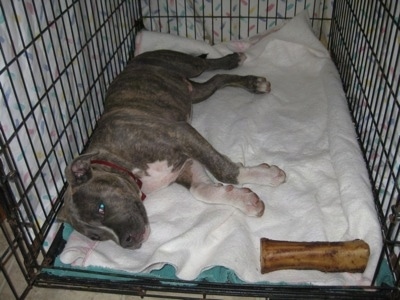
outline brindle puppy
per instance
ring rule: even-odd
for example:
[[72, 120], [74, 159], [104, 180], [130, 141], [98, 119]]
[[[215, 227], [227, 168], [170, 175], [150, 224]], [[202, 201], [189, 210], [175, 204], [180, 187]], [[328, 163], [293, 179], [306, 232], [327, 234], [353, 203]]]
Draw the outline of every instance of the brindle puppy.
[[[264, 204], [251, 189], [232, 186], [248, 183], [276, 186], [285, 181], [285, 173], [277, 167], [266, 164], [250, 167], [235, 163], [217, 151], [188, 123], [192, 109], [192, 104], [205, 100], [218, 89], [225, 86], [234, 86], [246, 89], [252, 93], [265, 93], [270, 91], [270, 83], [264, 77], [231, 75], [216, 75], [204, 83], [198, 83], [188, 79], [195, 77], [208, 70], [221, 69], [231, 69], [240, 65], [246, 58], [244, 54], [234, 53], [218, 59], [208, 59], [171, 51], [160, 50], [141, 54], [133, 59], [111, 85], [107, 94], [104, 113], [85, 153], [72, 161], [65, 171], [69, 185], [61, 218], [68, 222], [78, 231], [92, 239], [99, 240], [113, 240], [124, 248], [139, 248], [150, 234], [148, 218], [142, 202], [144, 195], [163, 188], [175, 182], [187, 187], [197, 200], [212, 203], [222, 203], [234, 206], [249, 216], [261, 216], [264, 211]], [[221, 183], [214, 183], [208, 176], [206, 169]]]

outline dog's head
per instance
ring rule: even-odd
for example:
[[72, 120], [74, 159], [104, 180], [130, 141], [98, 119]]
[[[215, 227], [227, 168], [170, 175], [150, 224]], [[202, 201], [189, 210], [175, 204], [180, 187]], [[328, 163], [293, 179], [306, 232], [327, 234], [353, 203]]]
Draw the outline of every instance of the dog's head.
[[147, 238], [150, 232], [149, 228], [147, 215], [141, 199], [141, 192], [136, 182], [121, 172], [114, 172], [103, 167], [94, 167], [91, 163], [91, 159], [95, 154], [85, 154], [77, 158], [66, 168], [65, 173], [69, 185], [64, 198], [64, 205], [60, 214], [59, 219], [70, 223], [74, 229], [86, 236], [94, 240], [112, 240], [123, 247], [134, 249], [140, 248], [142, 244]]

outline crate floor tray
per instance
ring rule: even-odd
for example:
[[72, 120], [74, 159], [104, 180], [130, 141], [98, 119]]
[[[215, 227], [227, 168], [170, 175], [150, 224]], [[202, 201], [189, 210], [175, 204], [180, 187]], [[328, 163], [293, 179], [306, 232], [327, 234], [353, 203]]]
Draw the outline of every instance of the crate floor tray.
[[[272, 93], [264, 95], [255, 95], [233, 88], [226, 88], [217, 92], [208, 100], [194, 106], [192, 124], [217, 150], [246, 165], [254, 165], [264, 162], [280, 166], [287, 174], [287, 182], [276, 188], [248, 184], [265, 202], [265, 214], [260, 218], [250, 218], [230, 206], [208, 205], [195, 200], [186, 189], [175, 184], [159, 192], [149, 195], [145, 202], [152, 232], [148, 241], [138, 250], [125, 250], [111, 242], [94, 242], [74, 231], [68, 234], [67, 244], [57, 260], [57, 266], [81, 269], [106, 268], [115, 271], [147, 274], [153, 270], [159, 270], [166, 266], [173, 266], [177, 279], [192, 280], [200, 277], [208, 270], [218, 267], [232, 271], [241, 282], [261, 282], [330, 285], [367, 285], [371, 282], [381, 248], [381, 235], [371, 192], [368, 176], [350, 116], [339, 76], [327, 50], [314, 35], [305, 14], [301, 14], [276, 31], [263, 34], [245, 40], [233, 41], [213, 46], [202, 42], [165, 34], [142, 31], [136, 38], [136, 54], [158, 48], [179, 50], [194, 54], [208, 54], [211, 59], [233, 51], [246, 52], [247, 59], [242, 66], [227, 73], [266, 76], [272, 85]], [[292, 241], [340, 241], [363, 239], [370, 245], [371, 255], [366, 271], [358, 274], [287, 270], [261, 274], [259, 261], [261, 237]], [[215, 73], [204, 74], [196, 80], [203, 81]]]

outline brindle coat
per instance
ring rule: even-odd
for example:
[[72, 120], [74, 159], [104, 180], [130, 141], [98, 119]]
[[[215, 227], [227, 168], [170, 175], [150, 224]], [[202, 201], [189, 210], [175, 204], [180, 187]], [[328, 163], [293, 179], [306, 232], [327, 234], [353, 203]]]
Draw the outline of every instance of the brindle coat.
[[[245, 59], [244, 54], [234, 53], [218, 59], [206, 59], [172, 51], [160, 50], [139, 55], [133, 59], [109, 87], [105, 103], [105, 110], [92, 137], [88, 148], [85, 153], [72, 161], [65, 171], [69, 186], [66, 194], [64, 207], [60, 217], [71, 224], [75, 229], [92, 239], [99, 240], [113, 240], [124, 248], [139, 248], [149, 235], [149, 223], [146, 212], [141, 200], [143, 193], [147, 194], [176, 182], [188, 188], [195, 198], [205, 202], [216, 203], [225, 203], [236, 207], [249, 216], [262, 216], [265, 204], [249, 189], [232, 186], [247, 183], [265, 184], [275, 186], [285, 181], [285, 173], [277, 167], [264, 164], [252, 167], [245, 167], [232, 161], [218, 152], [188, 123], [192, 109], [192, 104], [205, 100], [218, 89], [225, 86], [235, 86], [246, 89], [253, 93], [265, 93], [270, 91], [270, 83], [263, 77], [220, 74], [201, 84], [190, 80], [205, 71], [217, 69], [231, 69], [240, 65]], [[207, 175], [206, 169], [221, 183], [214, 183]], [[137, 178], [144, 183], [140, 189]]]

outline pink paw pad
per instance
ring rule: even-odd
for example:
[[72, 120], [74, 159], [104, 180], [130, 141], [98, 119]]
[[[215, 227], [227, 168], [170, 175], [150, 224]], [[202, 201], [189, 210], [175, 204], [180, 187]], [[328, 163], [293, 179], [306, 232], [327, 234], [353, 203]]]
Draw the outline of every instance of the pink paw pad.
[[246, 214], [250, 216], [254, 216], [259, 217], [263, 215], [265, 207], [264, 203], [260, 199], [257, 194], [256, 194], [248, 188], [241, 188], [240, 190], [247, 196], [243, 198], [243, 202], [245, 205]]

